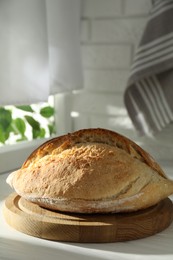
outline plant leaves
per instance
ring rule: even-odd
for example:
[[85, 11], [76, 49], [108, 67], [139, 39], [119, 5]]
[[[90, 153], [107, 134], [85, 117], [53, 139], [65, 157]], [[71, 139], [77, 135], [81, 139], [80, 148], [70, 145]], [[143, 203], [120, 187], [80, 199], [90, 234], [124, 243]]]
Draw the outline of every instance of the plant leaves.
[[15, 106], [16, 108], [27, 112], [34, 112], [34, 111], [30, 105], [21, 105], [19, 106]]
[[49, 134], [52, 135], [54, 133], [56, 133], [55, 128], [55, 124], [48, 124]]
[[[11, 137], [15, 135], [19, 135], [19, 138], [15, 141], [20, 142], [18, 141], [28, 140], [27, 136], [25, 136], [27, 124], [31, 126], [32, 130], [33, 139], [40, 138], [44, 138], [46, 135], [46, 129], [41, 127], [41, 123], [35, 119], [35, 112], [30, 105], [22, 105], [20, 106], [15, 106], [15, 108], [31, 113], [30, 115], [26, 115], [27, 113], [21, 118], [17, 118], [13, 119], [12, 117], [13, 107], [12, 110], [5, 107], [0, 107], [0, 143], [1, 143], [5, 144], [6, 140], [10, 139]], [[40, 115], [47, 119], [54, 115], [54, 108], [48, 105], [40, 109]], [[49, 130], [50, 135], [55, 132], [55, 124], [46, 120], [48, 121], [47, 126]]]
[[34, 117], [28, 116], [26, 114], [25, 118], [29, 124], [32, 128], [32, 133], [33, 139], [37, 139], [35, 138], [39, 137], [40, 133], [40, 128], [41, 130], [40, 125], [40, 123], [33, 118]]
[[28, 140], [26, 136], [23, 136], [15, 141], [19, 142]]
[[26, 120], [29, 124], [34, 130], [40, 131], [40, 123], [33, 118], [34, 117], [28, 116], [26, 114], [25, 118]]
[[6, 109], [2, 107], [0, 107], [0, 125], [5, 132], [10, 125], [12, 121], [12, 118], [11, 111]]
[[44, 128], [39, 129], [41, 130], [33, 129], [32, 128], [33, 139], [40, 138], [46, 137], [45, 136], [45, 134], [46, 132]]
[[40, 111], [40, 113], [43, 117], [48, 118], [49, 118], [54, 115], [54, 108], [50, 106], [45, 106], [47, 107], [43, 107]]
[[17, 118], [13, 120], [13, 126], [17, 132], [21, 134], [22, 136], [23, 138], [25, 133], [26, 127], [26, 125], [24, 120], [20, 118]]
[[0, 124], [0, 142], [4, 144], [5, 142], [9, 137], [9, 136], [10, 130], [9, 132], [7, 127], [7, 129], [6, 132]]
[[45, 129], [43, 128], [41, 128], [40, 131], [39, 136], [40, 138], [44, 138], [46, 133]]
[[0, 126], [0, 142], [4, 144], [6, 140], [4, 131], [1, 125]]

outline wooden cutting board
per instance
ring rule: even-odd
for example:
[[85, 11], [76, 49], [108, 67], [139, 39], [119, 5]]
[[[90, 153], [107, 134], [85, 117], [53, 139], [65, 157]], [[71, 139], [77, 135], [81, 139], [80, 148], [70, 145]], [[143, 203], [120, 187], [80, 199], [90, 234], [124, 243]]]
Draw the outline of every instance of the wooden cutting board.
[[99, 243], [104, 242], [112, 242], [133, 240], [150, 236], [162, 231], [170, 225], [173, 219], [173, 206], [172, 201], [168, 198], [162, 201], [156, 205], [145, 210], [134, 212], [136, 213], [112, 214], [94, 214], [90, 215], [84, 214], [78, 214], [62, 213], [49, 210], [42, 208], [39, 206], [25, 200], [15, 193], [12, 193], [5, 201], [3, 212], [6, 220], [8, 224], [17, 230], [32, 236], [52, 240], [61, 241], [82, 242], [80, 243], [86, 242], [90, 243], [95, 242]]

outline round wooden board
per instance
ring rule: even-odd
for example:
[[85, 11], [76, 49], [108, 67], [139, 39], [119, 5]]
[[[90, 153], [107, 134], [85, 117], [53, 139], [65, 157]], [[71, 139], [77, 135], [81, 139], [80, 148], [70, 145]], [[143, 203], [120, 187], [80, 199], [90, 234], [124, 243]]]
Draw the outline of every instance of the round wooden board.
[[8, 224], [19, 231], [33, 236], [46, 239], [60, 241], [67, 241], [85, 243], [85, 242], [90, 243], [96, 242], [96, 243], [125, 241], [138, 239], [150, 236], [162, 231], [170, 225], [173, 219], [173, 206], [172, 201], [168, 198], [156, 205], [147, 209], [133, 213], [115, 214], [74, 214], [57, 212], [45, 209], [22, 198], [14, 192], [6, 200], [4, 206], [4, 210], [3, 210], [5, 218]]

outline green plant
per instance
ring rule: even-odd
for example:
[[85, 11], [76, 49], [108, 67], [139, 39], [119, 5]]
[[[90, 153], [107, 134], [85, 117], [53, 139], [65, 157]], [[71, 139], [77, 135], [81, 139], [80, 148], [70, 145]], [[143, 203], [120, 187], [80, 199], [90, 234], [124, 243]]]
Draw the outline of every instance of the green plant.
[[[0, 107], [0, 144], [4, 144], [8, 143], [10, 139], [15, 139], [15, 142], [26, 140], [39, 138], [43, 138], [47, 136], [51, 136], [55, 132], [54, 117], [53, 119], [54, 113], [54, 108], [47, 104], [41, 107], [37, 106], [37, 111], [33, 109], [32, 105], [27, 105], [8, 107]], [[43, 127], [42, 125], [42, 121], [43, 121], [46, 120], [46, 124], [45, 122]], [[22, 111], [22, 115], [17, 112]], [[17, 115], [20, 114], [20, 116]], [[28, 136], [30, 135], [31, 137]]]

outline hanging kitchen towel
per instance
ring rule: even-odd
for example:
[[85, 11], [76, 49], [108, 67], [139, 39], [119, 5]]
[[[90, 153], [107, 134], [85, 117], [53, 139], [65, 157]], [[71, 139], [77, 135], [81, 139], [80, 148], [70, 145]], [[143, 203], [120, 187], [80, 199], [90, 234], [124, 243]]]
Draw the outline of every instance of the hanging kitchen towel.
[[80, 0], [74, 0], [72, 1], [66, 0], [0, 0], [0, 106], [4, 105], [29, 104], [37, 102], [46, 101], [49, 95], [68, 91], [82, 87], [82, 70], [80, 48]]
[[153, 3], [149, 19], [147, 23], [138, 48], [134, 58], [134, 60], [126, 91], [124, 97], [125, 104], [130, 117], [134, 125], [141, 135], [145, 135], [152, 136], [161, 131], [173, 121], [173, 0], [156, 0], [151, 2]]

